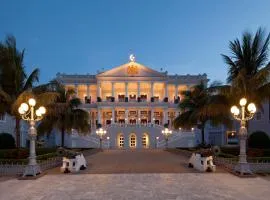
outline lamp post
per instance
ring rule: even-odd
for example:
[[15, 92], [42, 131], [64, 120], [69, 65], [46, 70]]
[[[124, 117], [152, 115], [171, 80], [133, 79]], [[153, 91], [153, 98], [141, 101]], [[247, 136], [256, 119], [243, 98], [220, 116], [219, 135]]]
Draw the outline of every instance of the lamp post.
[[163, 130], [162, 131], [163, 136], [164, 135], [166, 143], [166, 150], [168, 147], [168, 140], [169, 136], [173, 133], [172, 132], [170, 129], [166, 128]]
[[96, 129], [96, 133], [100, 138], [100, 149], [102, 149], [102, 141], [103, 137], [107, 132], [107, 131], [101, 128], [100, 127], [97, 131]]
[[239, 140], [240, 138], [240, 152], [238, 164], [235, 167], [235, 171], [240, 174], [243, 175], [248, 174], [252, 174], [248, 163], [247, 162], [246, 147], [247, 133], [246, 122], [251, 119], [252, 119], [256, 111], [256, 107], [254, 103], [249, 103], [246, 110], [247, 99], [246, 98], [242, 98], [239, 103], [241, 107], [240, 109], [236, 106], [235, 105], [231, 107], [231, 112], [236, 120], [240, 121]]
[[28, 134], [29, 136], [30, 141], [30, 145], [29, 162], [25, 169], [23, 176], [23, 177], [28, 176], [35, 176], [41, 173], [41, 171], [40, 167], [37, 163], [36, 158], [36, 154], [35, 145], [37, 134], [35, 126], [35, 122], [41, 120], [46, 112], [46, 108], [42, 106], [35, 110], [36, 100], [32, 98], [30, 98], [27, 103], [22, 103], [18, 109], [19, 114], [21, 115], [22, 119], [29, 122], [30, 126]]
[[157, 149], [158, 147], [158, 143], [159, 137], [157, 135], [156, 140], [156, 144], [155, 145]]
[[108, 135], [107, 139], [108, 143], [108, 150], [110, 147], [110, 137]]

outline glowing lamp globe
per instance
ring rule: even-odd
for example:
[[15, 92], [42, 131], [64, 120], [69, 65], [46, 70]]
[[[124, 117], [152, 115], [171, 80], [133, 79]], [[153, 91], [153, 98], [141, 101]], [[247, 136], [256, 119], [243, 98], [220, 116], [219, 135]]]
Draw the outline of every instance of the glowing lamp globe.
[[240, 99], [240, 103], [239, 101], [240, 106], [245, 106], [247, 102], [247, 99], [245, 98]]
[[23, 107], [19, 107], [18, 110], [19, 114], [21, 114], [21, 115], [25, 113], [25, 109], [24, 111]]
[[240, 110], [236, 107], [236, 109], [234, 115], [236, 115], [236, 116], [240, 114]]
[[248, 106], [248, 108], [247, 108], [249, 112], [253, 114], [254, 113], [256, 112], [256, 107], [254, 103], [250, 103]]
[[22, 103], [20, 107], [22, 108], [24, 112], [27, 112], [29, 108], [29, 107], [26, 103]]
[[231, 111], [232, 114], [235, 114], [237, 109], [239, 109], [235, 106], [232, 106], [230, 111]]
[[36, 116], [41, 117], [42, 114], [41, 113], [39, 109], [37, 110], [36, 111]]
[[45, 114], [46, 112], [46, 111], [45, 107], [41, 106], [39, 109], [41, 114]]
[[35, 106], [36, 104], [36, 100], [32, 98], [31, 97], [28, 101], [29, 105], [31, 106]]

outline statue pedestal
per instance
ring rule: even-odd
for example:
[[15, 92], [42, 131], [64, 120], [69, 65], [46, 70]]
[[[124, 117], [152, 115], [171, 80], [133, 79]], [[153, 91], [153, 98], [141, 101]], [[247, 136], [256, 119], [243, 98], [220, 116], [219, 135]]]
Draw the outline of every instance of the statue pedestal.
[[32, 176], [36, 176], [40, 174], [41, 174], [41, 170], [39, 165], [37, 164], [33, 165], [27, 165], [24, 172], [23, 177]]

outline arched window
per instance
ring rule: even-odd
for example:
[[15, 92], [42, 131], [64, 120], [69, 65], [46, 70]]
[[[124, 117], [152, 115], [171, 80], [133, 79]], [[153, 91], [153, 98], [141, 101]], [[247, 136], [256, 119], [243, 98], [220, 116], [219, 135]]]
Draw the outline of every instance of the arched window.
[[136, 136], [133, 132], [130, 136], [130, 148], [136, 148]]
[[147, 133], [144, 133], [142, 137], [142, 144], [143, 148], [149, 148], [149, 137]]
[[118, 137], [118, 144], [119, 148], [123, 148], [124, 146], [124, 136], [121, 132]]

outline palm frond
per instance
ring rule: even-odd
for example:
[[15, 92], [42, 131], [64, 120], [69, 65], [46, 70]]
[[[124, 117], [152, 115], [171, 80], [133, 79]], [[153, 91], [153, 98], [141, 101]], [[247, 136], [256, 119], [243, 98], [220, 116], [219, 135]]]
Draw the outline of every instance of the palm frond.
[[27, 90], [34, 87], [33, 86], [34, 83], [39, 81], [39, 75], [40, 71], [37, 67], [36, 70], [35, 68], [26, 80], [25, 84], [24, 85], [23, 91]]

